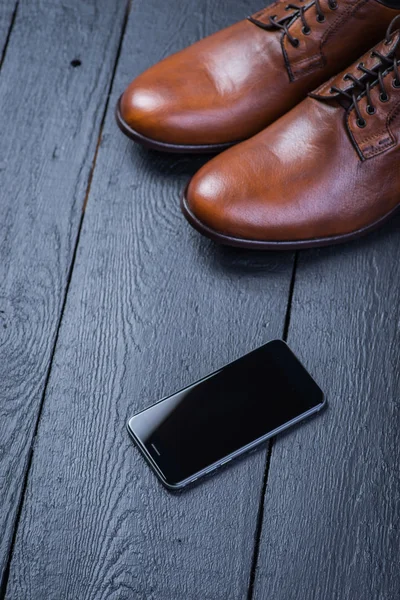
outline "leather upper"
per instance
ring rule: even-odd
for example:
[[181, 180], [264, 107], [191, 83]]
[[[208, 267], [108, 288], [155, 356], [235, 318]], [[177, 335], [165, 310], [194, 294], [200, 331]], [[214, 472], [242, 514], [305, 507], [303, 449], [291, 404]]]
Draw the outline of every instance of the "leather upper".
[[[382, 5], [376, 0], [338, 0], [337, 9], [331, 10], [328, 0], [320, 0], [324, 21], [318, 23], [315, 3], [299, 0], [298, 7], [304, 7], [304, 16], [311, 31], [306, 36], [298, 11], [286, 9], [288, 1], [280, 0], [252, 17], [260, 26], [249, 20], [242, 21], [202, 40], [158, 63], [134, 80], [121, 97], [120, 108], [122, 117], [129, 127], [143, 136], [169, 144], [218, 144], [240, 141], [257, 133], [290, 109], [305, 97], [307, 93], [350, 63], [384, 35], [384, 31], [392, 18], [400, 12]], [[277, 22], [286, 24], [290, 36], [299, 40], [298, 47], [293, 46], [286, 31], [271, 23], [270, 17], [274, 17]]]
[[[344, 107], [339, 94], [329, 93], [334, 82], [346, 88], [349, 79], [343, 77], [349, 72], [361, 74], [357, 63], [322, 87], [276, 122], [253, 138], [226, 151], [209, 162], [194, 177], [187, 188], [186, 201], [189, 209], [196, 219], [211, 230], [237, 239], [268, 241], [301, 241], [341, 236], [367, 228], [389, 214], [400, 204], [400, 89], [392, 86], [395, 81], [394, 68], [384, 71], [382, 82], [390, 97], [385, 103], [380, 98], [381, 90], [378, 82], [371, 85], [371, 99], [376, 111], [372, 116], [367, 113], [367, 94], [361, 94], [357, 101], [365, 126], [361, 127], [357, 124], [358, 116], [353, 102]], [[383, 43], [377, 47], [383, 52], [391, 49]], [[362, 58], [364, 62], [374, 59], [369, 55]], [[393, 37], [394, 42], [400, 38], [398, 31]]]

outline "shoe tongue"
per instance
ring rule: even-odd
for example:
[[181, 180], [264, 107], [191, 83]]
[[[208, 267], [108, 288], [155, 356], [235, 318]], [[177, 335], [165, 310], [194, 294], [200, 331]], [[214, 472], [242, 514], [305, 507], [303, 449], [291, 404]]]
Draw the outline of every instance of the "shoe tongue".
[[371, 54], [374, 50], [385, 56], [394, 55], [400, 56], [400, 29], [392, 34], [389, 44], [384, 40], [378, 44], [372, 49], [365, 54], [356, 62], [344, 71], [333, 77], [308, 95], [314, 98], [321, 100], [330, 100], [337, 99], [339, 95], [337, 92], [331, 92], [333, 86], [345, 92], [351, 92], [354, 84], [351, 80], [346, 78], [346, 75], [351, 74], [362, 82], [372, 78], [370, 75], [364, 73], [358, 68], [361, 63], [368, 69], [373, 70], [377, 69], [381, 63], [378, 57]]

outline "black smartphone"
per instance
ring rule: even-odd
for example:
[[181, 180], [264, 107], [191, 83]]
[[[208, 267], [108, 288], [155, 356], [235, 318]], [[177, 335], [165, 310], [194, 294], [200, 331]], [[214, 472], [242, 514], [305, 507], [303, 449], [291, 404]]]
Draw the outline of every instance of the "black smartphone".
[[323, 408], [324, 398], [322, 391], [285, 342], [275, 339], [195, 383], [151, 406], [130, 419], [128, 423], [128, 431], [148, 462], [164, 485], [171, 490], [180, 489], [291, 426]]

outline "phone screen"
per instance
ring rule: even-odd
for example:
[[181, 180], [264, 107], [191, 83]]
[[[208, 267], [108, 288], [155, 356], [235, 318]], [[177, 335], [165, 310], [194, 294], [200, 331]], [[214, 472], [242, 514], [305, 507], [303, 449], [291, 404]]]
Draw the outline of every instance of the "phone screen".
[[175, 394], [159, 402], [130, 419], [128, 429], [163, 482], [169, 487], [180, 487], [222, 464], [236, 455], [245, 451], [295, 422], [321, 408], [324, 402], [322, 391], [284, 342], [277, 339], [261, 347]]

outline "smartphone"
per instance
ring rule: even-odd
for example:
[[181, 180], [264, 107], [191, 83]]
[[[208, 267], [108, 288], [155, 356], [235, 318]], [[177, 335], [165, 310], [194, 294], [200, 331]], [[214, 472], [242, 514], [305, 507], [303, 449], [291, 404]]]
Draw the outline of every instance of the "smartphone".
[[275, 339], [193, 384], [149, 407], [131, 418], [128, 423], [128, 431], [161, 482], [170, 490], [179, 490], [238, 456], [254, 448], [273, 436], [322, 409], [325, 403], [322, 391], [285, 342]]

